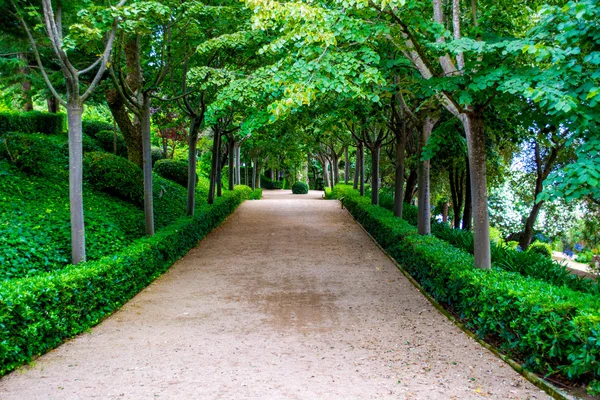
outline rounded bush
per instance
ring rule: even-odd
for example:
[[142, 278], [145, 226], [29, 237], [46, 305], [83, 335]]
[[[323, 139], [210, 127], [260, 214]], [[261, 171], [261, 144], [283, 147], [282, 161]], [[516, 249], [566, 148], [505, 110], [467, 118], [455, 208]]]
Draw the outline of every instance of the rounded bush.
[[112, 132], [113, 128], [112, 124], [107, 122], [94, 120], [82, 120], [82, 127], [83, 133], [92, 137], [92, 138], [96, 138], [97, 134], [101, 131], [105, 131], [107, 130]]
[[[114, 146], [115, 134], [113, 130], [103, 130], [96, 133], [95, 138], [97, 142], [102, 149], [107, 152], [114, 153]], [[116, 145], [117, 155], [123, 157], [127, 157], [127, 147], [124, 139], [121, 133], [117, 131], [116, 138]]]
[[63, 138], [58, 136], [50, 136], [41, 134], [15, 133], [6, 133], [0, 137], [0, 159], [5, 159], [21, 170], [30, 174], [43, 176], [56, 174], [56, 168], [68, 170], [68, 147], [63, 146]]
[[529, 246], [528, 251], [527, 249], [528, 252], [540, 254], [550, 258], [552, 257], [552, 252], [551, 248], [548, 244], [539, 242], [535, 242]]
[[292, 187], [292, 193], [295, 194], [307, 194], [309, 189], [307, 184], [303, 182], [296, 182]]
[[154, 166], [157, 161], [160, 160], [167, 158], [165, 156], [165, 155], [162, 150], [158, 147], [153, 147], [151, 148], [152, 158], [152, 166]]
[[[156, 161], [154, 168], [154, 171], [159, 175], [166, 179], [168, 179], [181, 185], [187, 188], [188, 174], [188, 163], [184, 161], [169, 159], [164, 159]], [[197, 185], [198, 179], [196, 174], [196, 183]]]

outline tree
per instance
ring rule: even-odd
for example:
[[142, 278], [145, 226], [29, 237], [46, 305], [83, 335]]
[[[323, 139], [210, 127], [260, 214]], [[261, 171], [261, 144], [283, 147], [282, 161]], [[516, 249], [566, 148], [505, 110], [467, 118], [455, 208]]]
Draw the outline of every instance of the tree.
[[[54, 96], [67, 110], [69, 141], [69, 178], [71, 233], [72, 249], [72, 263], [76, 264], [86, 259], [84, 214], [83, 210], [82, 147], [82, 117], [84, 104], [100, 81], [106, 69], [111, 52], [118, 24], [117, 9], [125, 4], [126, 0], [122, 0], [115, 6], [99, 10], [99, 19], [87, 18], [79, 24], [73, 23], [70, 28], [75, 30], [86, 27], [98, 38], [105, 36], [106, 40], [102, 54], [97, 60], [87, 67], [80, 70], [75, 67], [66, 51], [73, 48], [73, 43], [65, 40], [63, 25], [63, 7], [59, 0], [54, 7], [51, 0], [42, 0], [42, 14], [47, 36], [58, 62], [66, 84], [66, 98], [60, 96], [51, 81], [43, 65], [38, 48], [39, 39], [35, 38], [24, 17], [21, 6], [11, 0], [12, 5], [16, 12], [17, 17], [30, 40], [34, 55], [44, 80]], [[81, 93], [81, 77], [97, 69], [96, 73], [87, 88]], [[110, 29], [106, 35], [107, 28], [103, 21], [110, 16], [111, 25]], [[81, 38], [84, 32], [78, 32]], [[72, 40], [73, 35], [69, 34], [69, 39]]]

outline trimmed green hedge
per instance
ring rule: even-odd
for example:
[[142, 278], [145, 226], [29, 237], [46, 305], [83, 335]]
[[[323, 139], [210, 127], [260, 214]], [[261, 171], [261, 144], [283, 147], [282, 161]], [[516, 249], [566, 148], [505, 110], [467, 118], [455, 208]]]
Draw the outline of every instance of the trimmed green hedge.
[[[168, 159], [157, 160], [154, 166], [154, 172], [166, 179], [168, 179], [184, 187], [187, 187], [188, 175], [188, 161]], [[198, 181], [198, 177], [196, 173], [196, 185]]]
[[157, 161], [165, 158], [165, 155], [162, 150], [158, 147], [153, 147], [151, 148], [152, 162], [152, 166], [154, 166]]
[[82, 129], [83, 133], [92, 137], [95, 138], [100, 131], [112, 131], [114, 128], [113, 124], [107, 122], [95, 120], [82, 120]]
[[283, 188], [283, 182], [281, 181], [275, 181], [270, 179], [263, 175], [262, 177], [261, 175], [261, 187], [266, 190], [278, 190]]
[[216, 198], [213, 206], [203, 205], [194, 217], [184, 217], [155, 235], [137, 240], [121, 252], [95, 261], [67, 267], [60, 271], [38, 275], [30, 278], [17, 279], [0, 282], [0, 376], [29, 361], [35, 356], [56, 347], [65, 339], [89, 329], [122, 305], [163, 272], [175, 261], [182, 256], [209, 232], [231, 214], [242, 201], [250, 196], [251, 190], [246, 186], [239, 186], [232, 192], [225, 192], [224, 197]]
[[508, 354], [523, 359], [525, 367], [534, 371], [551, 374], [558, 371], [573, 380], [597, 386], [600, 378], [600, 299], [594, 296], [551, 284], [515, 273], [498, 270], [479, 270], [474, 267], [473, 256], [433, 236], [419, 236], [415, 227], [393, 216], [392, 212], [381, 207], [371, 205], [368, 199], [360, 196], [350, 187], [340, 184], [336, 188], [336, 197], [344, 197], [344, 205], [365, 228], [436, 300], [451, 307], [460, 316], [464, 323], [481, 337], [492, 336]]
[[307, 194], [309, 190], [308, 186], [306, 183], [302, 182], [296, 182], [292, 187], [292, 193], [295, 194]]
[[41, 176], [67, 175], [68, 171], [68, 146], [65, 147], [66, 136], [52, 136], [40, 134], [34, 134], [15, 132], [10, 133], [0, 134], [0, 159], [4, 159], [26, 173]]
[[[95, 136], [96, 141], [101, 148], [105, 151], [110, 153], [114, 153], [114, 146], [115, 134], [113, 130], [103, 130], [96, 133]], [[116, 145], [117, 155], [123, 157], [127, 157], [127, 147], [124, 139], [121, 133], [117, 131], [116, 138]]]
[[12, 113], [0, 112], [0, 134], [10, 132], [36, 133], [49, 134], [58, 134], [63, 131], [64, 121], [64, 114], [45, 113], [36, 111], [30, 111], [32, 112]]

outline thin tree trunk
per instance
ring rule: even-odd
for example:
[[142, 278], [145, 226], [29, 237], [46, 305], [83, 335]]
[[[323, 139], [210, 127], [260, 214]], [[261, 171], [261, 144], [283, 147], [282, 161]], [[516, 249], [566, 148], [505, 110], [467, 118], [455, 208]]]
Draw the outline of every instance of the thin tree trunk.
[[197, 156], [196, 156], [198, 136], [198, 132], [200, 125], [198, 119], [194, 117], [191, 117], [191, 122], [189, 130], [188, 145], [189, 143], [188, 160], [188, 170], [187, 193], [186, 215], [194, 216], [195, 206], [196, 173]]
[[340, 179], [339, 178], [339, 160], [337, 156], [334, 151], [334, 153], [332, 156], [331, 166], [333, 179], [332, 180], [332, 187], [336, 184], [338, 184]]
[[360, 161], [359, 146], [357, 143], [357, 148], [355, 158], [354, 181], [353, 179], [353, 189], [357, 190], [358, 189], [359, 181], [360, 168], [359, 167]]
[[475, 267], [483, 269], [491, 269], [490, 239], [488, 205], [486, 174], [486, 161], [484, 127], [484, 120], [482, 115], [476, 114], [463, 114], [462, 119], [465, 129], [469, 155], [469, 167], [472, 204], [473, 206], [474, 228], [474, 249]]
[[253, 159], [252, 162], [252, 185], [251, 187], [253, 191], [256, 189], [257, 177], [257, 164], [256, 159]]
[[[335, 172], [337, 169], [337, 167], [334, 171], [333, 163], [329, 163], [331, 167], [331, 173], [330, 186], [333, 192], [334, 187], [336, 183]], [[339, 175], [338, 178], [339, 180]]]
[[30, 76], [31, 69], [30, 69], [26, 53], [19, 53], [18, 58], [25, 64], [20, 68], [20, 72], [22, 77], [21, 87], [22, 91], [23, 105], [24, 112], [33, 111], [33, 106], [31, 90], [31, 85], [32, 87]]
[[448, 212], [449, 206], [448, 202], [446, 202], [443, 204], [442, 213], [442, 220], [443, 222], [447, 222], [448, 220]]
[[[418, 233], [421, 235], [429, 235], [431, 232], [431, 211], [430, 188], [430, 160], [420, 161], [418, 168]], [[419, 158], [422, 157], [424, 147], [426, 146], [435, 122], [432, 118], [426, 117], [422, 127], [419, 143]]]
[[406, 133], [403, 131], [396, 134], [396, 167], [395, 176], [394, 199], [394, 215], [399, 218], [402, 218], [403, 206], [403, 197], [405, 161]]
[[472, 226], [473, 213], [472, 202], [471, 187], [470, 180], [471, 182], [470, 175], [470, 171], [468, 157], [466, 160], [466, 165], [465, 194], [464, 211], [463, 215], [462, 228], [465, 230], [471, 230]]
[[462, 209], [463, 203], [463, 194], [464, 176], [458, 169], [455, 165], [451, 165], [448, 171], [449, 173], [449, 181], [451, 196], [454, 217], [453, 220], [453, 224], [454, 228], [460, 228], [461, 216]]
[[236, 177], [235, 176], [236, 169], [235, 165], [236, 155], [235, 157], [236, 149], [235, 151], [236, 143], [232, 140], [228, 140], [228, 146], [229, 160], [228, 167], [229, 165], [228, 178], [229, 182], [228, 183], [228, 190], [234, 190], [235, 182]]
[[213, 143], [212, 155], [211, 166], [211, 170], [209, 182], [209, 190], [207, 203], [213, 205], [216, 191], [217, 173], [220, 163], [219, 157], [220, 159], [221, 135], [219, 131], [214, 132]]
[[59, 103], [54, 96], [51, 96], [46, 99], [47, 101], [47, 108], [49, 113], [53, 113], [54, 114], [58, 113], [59, 109]]
[[322, 156], [320, 160], [323, 168], [323, 174], [324, 188], [328, 187], [329, 185], [329, 176], [328, 171], [327, 160], [323, 157]]
[[[137, 165], [141, 168], [143, 167], [143, 151], [141, 125], [138, 118], [134, 118], [133, 123], [130, 118], [130, 114], [122, 99], [115, 89], [105, 91], [108, 106], [114, 119], [115, 120], [123, 136], [127, 149], [127, 153], [128, 159]], [[167, 152], [164, 152], [165, 157], [167, 157]]]
[[360, 196], [364, 196], [365, 194], [365, 188], [364, 167], [364, 143], [361, 142], [359, 145], [360, 162], [359, 169], [360, 170], [359, 177], [359, 188]]
[[411, 204], [413, 199], [418, 179], [418, 175], [415, 169], [412, 169], [409, 174], [408, 178], [406, 181], [406, 185], [405, 189], [403, 202], [407, 204]]
[[257, 186], [259, 188], [261, 188], [261, 180], [262, 166], [256, 166], [257, 170], [256, 172]]
[[69, 138], [68, 142], [69, 152], [69, 178], [70, 208], [71, 234], [72, 256], [72, 263], [77, 264], [86, 260], [85, 230], [84, 221], [83, 196], [82, 192], [83, 188], [82, 163], [83, 150], [82, 141], [82, 122], [83, 106], [78, 103], [69, 103], [67, 107], [68, 129]]
[[349, 161], [349, 156], [348, 151], [349, 153], [348, 145], [346, 145], [344, 149], [345, 164], [344, 171], [344, 184], [348, 185], [349, 179], [350, 170]]
[[235, 147], [236, 149], [236, 162], [237, 180], [237, 184], [241, 186], [241, 147], [240, 143], [236, 143]]
[[149, 94], [143, 93], [143, 100], [141, 120], [143, 159], [144, 191], [144, 206], [146, 233], [149, 237], [154, 235], [153, 195], [152, 178], [151, 136], [150, 127], [150, 110], [151, 98]]
[[526, 221], [523, 233], [520, 239], [520, 245], [524, 252], [529, 247], [532, 241], [533, 235], [534, 225], [544, 202], [543, 200], [539, 202], [535, 203]]
[[371, 149], [371, 156], [372, 160], [371, 167], [371, 174], [372, 178], [371, 187], [372, 191], [371, 196], [371, 204], [375, 205], [379, 205], [379, 167], [380, 149], [380, 145], [375, 144]]

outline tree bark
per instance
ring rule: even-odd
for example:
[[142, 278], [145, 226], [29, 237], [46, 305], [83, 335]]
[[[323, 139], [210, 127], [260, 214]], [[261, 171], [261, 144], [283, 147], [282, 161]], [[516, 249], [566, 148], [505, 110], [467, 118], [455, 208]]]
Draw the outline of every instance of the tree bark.
[[359, 145], [359, 149], [358, 149], [360, 157], [359, 171], [359, 186], [360, 196], [364, 196], [365, 194], [365, 188], [364, 167], [364, 144], [362, 141]]
[[465, 166], [466, 174], [465, 191], [464, 211], [462, 223], [462, 229], [467, 230], [471, 230], [472, 226], [473, 213], [472, 202], [471, 188], [470, 181], [471, 181], [470, 174], [469, 161], [467, 157], [466, 162], [466, 168]]
[[327, 160], [323, 157], [321, 155], [320, 160], [320, 161], [322, 165], [323, 174], [324, 188], [328, 187], [329, 185], [329, 179], [328, 168], [327, 164], [328, 164]]
[[349, 179], [350, 169], [349, 162], [348, 145], [346, 145], [344, 149], [345, 164], [344, 169], [344, 184], [348, 185]]
[[474, 230], [474, 249], [475, 267], [483, 269], [491, 269], [490, 239], [487, 190], [486, 173], [486, 161], [484, 127], [484, 119], [482, 115], [477, 113], [470, 113], [462, 115], [461, 119], [464, 125], [467, 141], [469, 156], [469, 166], [471, 194], [473, 208]]
[[520, 245], [523, 251], [527, 250], [531, 243], [532, 242], [534, 225], [544, 202], [543, 200], [539, 202], [535, 203], [526, 221], [523, 233], [520, 238]]
[[355, 158], [354, 178], [353, 183], [353, 189], [357, 190], [359, 186], [359, 177], [360, 171], [359, 166], [360, 162], [359, 145], [357, 142], [357, 148]]
[[251, 187], [253, 191], [256, 189], [257, 177], [257, 163], [256, 159], [253, 159], [252, 162], [252, 183]]
[[403, 196], [405, 165], [405, 158], [406, 136], [403, 130], [396, 133], [396, 158], [395, 175], [394, 198], [394, 207], [393, 211], [395, 216], [402, 219], [403, 207]]
[[213, 205], [216, 191], [217, 173], [220, 163], [219, 157], [220, 159], [221, 136], [220, 132], [213, 130], [214, 133], [213, 138], [213, 144], [211, 164], [211, 170], [209, 182], [209, 190], [207, 203]]
[[417, 185], [418, 177], [417, 171], [414, 169], [412, 169], [409, 174], [408, 179], [406, 179], [406, 185], [405, 189], [403, 202], [407, 204], [411, 204], [413, 198], [415, 193], [415, 189]]
[[150, 112], [151, 98], [149, 93], [144, 93], [142, 100], [141, 118], [142, 141], [143, 154], [144, 198], [144, 208], [146, 233], [149, 237], [154, 235], [153, 197], [152, 176], [151, 136], [150, 125]]
[[26, 53], [19, 53], [18, 58], [25, 64], [20, 67], [20, 73], [22, 77], [21, 87], [22, 91], [23, 107], [24, 112], [33, 111], [33, 106], [31, 90], [31, 85], [32, 87], [30, 76], [31, 71]]
[[331, 161], [332, 177], [332, 187], [336, 184], [340, 183], [339, 182], [339, 159], [334, 150], [333, 152]]
[[69, 150], [69, 179], [71, 235], [72, 253], [72, 263], [77, 264], [86, 260], [85, 230], [84, 221], [83, 196], [82, 155], [83, 157], [82, 134], [82, 123], [83, 105], [78, 102], [72, 102], [67, 105], [68, 130], [69, 138], [68, 142]]
[[228, 138], [228, 144], [229, 162], [228, 167], [229, 165], [228, 178], [229, 178], [228, 187], [229, 190], [234, 190], [236, 175], [235, 177], [236, 168], [235, 164], [236, 156], [235, 157], [236, 149], [236, 144], [234, 140]]
[[[122, 99], [116, 90], [112, 89], [105, 92], [107, 103], [112, 114], [123, 136], [127, 149], [127, 155], [129, 160], [141, 168], [143, 167], [143, 151], [141, 125], [141, 121], [135, 116], [132, 122], [129, 112]], [[168, 155], [165, 151], [165, 157]]]
[[372, 160], [371, 167], [371, 174], [372, 178], [371, 187], [371, 204], [375, 205], [379, 205], [379, 164], [380, 152], [381, 146], [376, 144], [371, 147], [371, 156]]
[[187, 193], [186, 215], [194, 216], [195, 206], [196, 176], [196, 170], [197, 158], [196, 154], [197, 150], [198, 132], [200, 125], [198, 119], [199, 118], [191, 117], [191, 121], [189, 130], [188, 145], [189, 143], [188, 160], [188, 170]]
[[236, 142], [235, 145], [236, 165], [236, 176], [237, 180], [236, 183], [237, 185], [241, 185], [241, 150], [241, 146], [239, 142]]
[[[430, 187], [430, 160], [419, 161], [419, 164], [417, 173], [418, 175], [418, 233], [421, 235], [427, 235], [431, 234], [431, 210]], [[426, 145], [436, 121], [428, 117], [426, 117], [423, 123], [419, 143], [419, 160], [423, 155], [423, 150]]]
[[51, 95], [51, 96], [46, 99], [47, 101], [47, 108], [49, 113], [51, 113], [55, 114], [59, 112], [59, 103], [55, 97]]
[[450, 188], [453, 212], [454, 216], [453, 220], [453, 224], [454, 228], [460, 228], [461, 223], [461, 217], [463, 202], [464, 175], [455, 165], [451, 165], [448, 170], [449, 174], [449, 184]]

